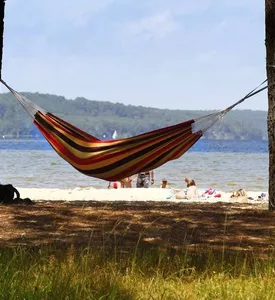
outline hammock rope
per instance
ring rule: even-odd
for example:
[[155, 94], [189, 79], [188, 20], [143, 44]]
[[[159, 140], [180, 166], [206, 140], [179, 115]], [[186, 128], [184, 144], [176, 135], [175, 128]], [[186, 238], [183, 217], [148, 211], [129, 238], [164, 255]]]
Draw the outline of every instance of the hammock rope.
[[85, 175], [109, 181], [116, 181], [140, 172], [144, 172], [157, 168], [169, 161], [179, 158], [201, 138], [205, 132], [217, 122], [222, 120], [225, 115], [237, 105], [267, 88], [267, 86], [260, 88], [266, 81], [263, 82], [244, 97], [232, 105], [227, 108], [202, 117], [152, 131], [128, 138], [122, 139], [103, 141], [81, 130], [42, 108], [28, 99], [23, 95], [11, 88], [7, 83], [0, 79], [1, 82], [6, 86], [32, 118], [34, 124], [57, 153], [59, 155], [76, 169]]
[[222, 121], [223, 117], [235, 107], [243, 102], [247, 99], [259, 93], [264, 90], [268, 87], [267, 85], [261, 88], [260, 87], [268, 81], [264, 79], [264, 81], [238, 101], [227, 108], [205, 116], [195, 119], [195, 122], [193, 126], [195, 131], [199, 131], [200, 130], [204, 133], [212, 127], [216, 122], [221, 121]]

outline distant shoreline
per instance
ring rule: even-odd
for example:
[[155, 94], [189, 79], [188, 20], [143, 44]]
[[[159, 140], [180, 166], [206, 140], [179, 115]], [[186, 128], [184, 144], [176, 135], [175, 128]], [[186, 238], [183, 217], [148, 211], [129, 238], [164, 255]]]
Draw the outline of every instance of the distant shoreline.
[[[231, 153], [268, 153], [268, 141], [242, 140], [219, 140], [201, 139], [187, 151], [187, 153], [194, 152], [201, 152], [205, 153], [208, 152]], [[46, 139], [22, 139], [0, 139], [0, 150], [16, 150], [25, 151], [32, 150], [49, 150], [53, 151], [51, 146]]]
[[[27, 98], [49, 112], [90, 134], [99, 138], [111, 139], [114, 135], [118, 138], [128, 137], [133, 136], [153, 130], [180, 123], [189, 120], [195, 120], [219, 110], [175, 110], [154, 108], [141, 106], [127, 105], [105, 101], [96, 101], [83, 98], [77, 98], [71, 101], [61, 96], [38, 93], [23, 93]], [[221, 122], [216, 123], [212, 128], [204, 133], [204, 138], [210, 140], [267, 140], [268, 136], [267, 129], [267, 112], [258, 110], [254, 111], [250, 110], [232, 110], [229, 114], [224, 117]], [[2, 113], [0, 121], [0, 136], [24, 136], [41, 137], [41, 134], [35, 126], [33, 126], [31, 118], [26, 117], [26, 113], [22, 110], [17, 110], [15, 103], [16, 99], [9, 93], [5, 93], [0, 99], [0, 104]], [[10, 112], [13, 112], [13, 118], [10, 117]]]
[[[244, 141], [251, 142], [268, 142], [268, 140], [266, 139], [210, 139], [202, 137], [201, 140], [208, 141], [231, 141], [240, 142]], [[17, 138], [13, 137], [0, 137], [0, 141], [18, 141], [22, 140], [27, 141], [27, 140], [38, 141], [43, 141], [47, 142], [43, 137], [41, 138], [35, 138], [25, 137], [27, 138], [21, 137]], [[103, 138], [102, 140], [104, 140]], [[106, 140], [108, 140], [107, 138]]]

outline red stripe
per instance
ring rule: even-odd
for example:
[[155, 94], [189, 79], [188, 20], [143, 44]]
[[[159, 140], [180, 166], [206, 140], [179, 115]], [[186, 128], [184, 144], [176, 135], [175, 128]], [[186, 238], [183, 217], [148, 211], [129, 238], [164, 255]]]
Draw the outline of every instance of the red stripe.
[[[112, 181], [124, 178], [131, 175], [139, 172], [142, 168], [141, 161], [140, 161], [130, 168], [125, 169], [125, 171], [121, 171], [118, 175], [111, 176], [111, 177], [106, 174], [108, 176], [104, 176], [105, 172], [104, 174], [86, 174], [87, 170], [82, 170], [78, 168], [76, 169], [83, 173], [87, 175], [104, 179]], [[64, 156], [68, 156], [69, 157], [73, 157], [73, 156], [62, 144], [61, 145], [59, 140], [54, 137], [56, 136], [51, 135], [46, 131], [40, 125], [36, 123], [37, 127], [41, 130], [43, 134], [52, 146], [56, 147]], [[186, 139], [187, 137], [192, 135], [192, 132], [191, 134], [185, 135], [179, 138], [172, 142], [172, 144], [170, 143], [165, 147], [163, 147], [156, 152], [155, 152], [145, 159], [147, 165], [149, 159], [154, 159], [158, 156], [159, 152], [160, 154], [164, 152], [168, 149], [172, 147], [176, 144], [177, 144], [179, 140]], [[135, 170], [138, 165], [140, 167], [136, 170]], [[62, 157], [64, 157], [62, 156], [61, 156], [59, 152], [58, 154]]]
[[[114, 148], [120, 147], [123, 149], [123, 141], [127, 141], [131, 140], [136, 141], [148, 136], [159, 134], [165, 132], [163, 135], [153, 138], [153, 145], [168, 138], [181, 132], [187, 132], [171, 142], [166, 142], [165, 146], [160, 147], [157, 151], [153, 150], [151, 154], [133, 165], [127, 168], [127, 162], [125, 165], [126, 168], [118, 174], [112, 176], [108, 176], [108, 172], [100, 174], [86, 174], [86, 172], [94, 170], [82, 170], [78, 168], [76, 169], [87, 175], [111, 181], [121, 179], [139, 172], [140, 170], [145, 171], [144, 166], [154, 160], [162, 154], [170, 149], [174, 149], [179, 147], [179, 150], [172, 154], [172, 158], [168, 153], [166, 159], [159, 164], [155, 164], [156, 167], [164, 163], [177, 157], [182, 151], [186, 152], [201, 136], [201, 134], [195, 134], [191, 140], [186, 143], [186, 139], [192, 137], [192, 126], [189, 126], [195, 122], [192, 120], [186, 122], [145, 133], [135, 137], [120, 140], [122, 142], [117, 144], [118, 140], [109, 142], [116, 142]], [[74, 167], [74, 164], [81, 165], [86, 165], [101, 161], [120, 155], [127, 154], [132, 148], [121, 151], [117, 153], [109, 153], [105, 155], [100, 154], [90, 158], [78, 158], [71, 152], [60, 142], [60, 138], [48, 131], [35, 119], [34, 123], [52, 146], [62, 158], [71, 160], [70, 164]], [[44, 115], [46, 121], [52, 126], [61, 129], [75, 136], [76, 135], [65, 128], [55, 120], [54, 121], [55, 116], [50, 114], [51, 115]], [[148, 141], [141, 142], [141, 144], [137, 145], [132, 146], [139, 151]], [[95, 144], [99, 144], [106, 143], [106, 141], [95, 140]], [[67, 124], [71, 128], [75, 127], [64, 121], [64, 124]], [[103, 162], [102, 167], [107, 166]], [[180, 147], [179, 143], [184, 143]], [[78, 135], [76, 138], [80, 139]], [[85, 143], [88, 140], [84, 140]], [[185, 151], [183, 147], [186, 147]]]
[[[194, 133], [194, 139], [192, 143], [190, 142], [188, 146], [188, 147], [184, 153], [182, 153], [181, 152], [182, 150], [183, 149], [179, 149], [175, 154], [173, 159], [176, 159], [183, 155], [186, 151], [190, 148], [201, 138], [203, 134], [200, 132], [196, 132], [198, 133]], [[179, 155], [180, 153], [181, 153], [181, 155]]]
[[[130, 149], [126, 149], [121, 151], [117, 153], [99, 154], [98, 154], [93, 157], [89, 158], [85, 158], [85, 159], [77, 157], [73, 154], [58, 141], [59, 142], [55, 142], [55, 146], [60, 150], [58, 151], [62, 151], [65, 156], [76, 164], [81, 165], [85, 165], [94, 163], [108, 159], [109, 159], [118, 155], [122, 155], [129, 152]], [[157, 137], [154, 142], [155, 143], [165, 139], [168, 136], [172, 135], [171, 131], [170, 133], [165, 134], [160, 137]], [[142, 147], [148, 143], [148, 141], [146, 141], [141, 144], [133, 147], [137, 150]], [[177, 132], [173, 132], [173, 134], [177, 134], [184, 130], [181, 127]], [[114, 147], [116, 148], [118, 147], [123, 149], [123, 144], [119, 144]], [[63, 150], [58, 146], [58, 143], [60, 143]], [[48, 136], [50, 136], [50, 133], [48, 133]], [[190, 126], [189, 130], [191, 130]], [[42, 127], [42, 125], [39, 126]], [[56, 137], [55, 140], [57, 140]], [[101, 142], [98, 143], [101, 144]]]
[[[167, 146], [163, 147], [156, 152], [153, 153], [148, 157], [142, 161], [140, 161], [132, 166], [126, 169], [124, 170], [126, 171], [121, 171], [119, 174], [120, 179], [137, 173], [140, 171], [147, 171], [144, 169], [144, 165], [145, 164], [141, 165], [145, 160], [147, 165], [149, 160], [150, 161], [156, 159], [159, 155], [163, 153], [167, 150], [171, 149], [175, 145], [177, 145], [179, 140], [184, 140], [189, 137], [185, 135], [184, 136], [177, 139], [171, 143], [170, 142]], [[116, 180], [117, 177], [110, 177], [110, 181]], [[192, 133], [188, 135], [192, 137]], [[116, 176], [118, 175], [113, 175]]]
[[[50, 117], [51, 116], [40, 113], [43, 120], [48, 123], [48, 125], [53, 127], [57, 130], [56, 128], [60, 129], [78, 139], [84, 142], [87, 142], [87, 138], [78, 135], [74, 132], [69, 130]], [[38, 124], [39, 122], [39, 120], [35, 120], [37, 121]], [[41, 126], [43, 126], [42, 124]]]
[[[42, 127], [41, 127], [39, 123], [37, 123], [34, 119], [34, 123], [41, 132], [43, 135], [47, 140], [50, 144], [58, 149], [61, 148], [61, 145], [58, 139], [56, 139], [54, 135], [51, 134]], [[62, 147], [65, 149], [67, 148]]]

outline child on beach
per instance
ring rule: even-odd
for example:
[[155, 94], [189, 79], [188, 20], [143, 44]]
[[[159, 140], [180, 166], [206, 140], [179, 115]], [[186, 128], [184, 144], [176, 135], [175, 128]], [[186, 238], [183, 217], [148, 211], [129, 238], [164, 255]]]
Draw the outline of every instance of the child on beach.
[[167, 179], [163, 178], [165, 179], [162, 179], [161, 183], [160, 188], [171, 188], [168, 184], [168, 183]]

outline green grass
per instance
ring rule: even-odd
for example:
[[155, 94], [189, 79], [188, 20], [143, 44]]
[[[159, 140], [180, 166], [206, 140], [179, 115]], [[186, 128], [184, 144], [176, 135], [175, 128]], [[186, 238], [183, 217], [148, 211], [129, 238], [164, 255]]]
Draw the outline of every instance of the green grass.
[[274, 283], [275, 279], [275, 255], [271, 254], [263, 259], [254, 257], [253, 253], [214, 252], [210, 250], [206, 253], [189, 253], [183, 250], [177, 253], [156, 249], [146, 250], [139, 246], [131, 252], [120, 251], [116, 249], [108, 254], [104, 251], [93, 250], [89, 248], [82, 250], [72, 248], [64, 250], [47, 247], [36, 249], [24, 248], [0, 250], [0, 299], [136, 299], [275, 299]]

